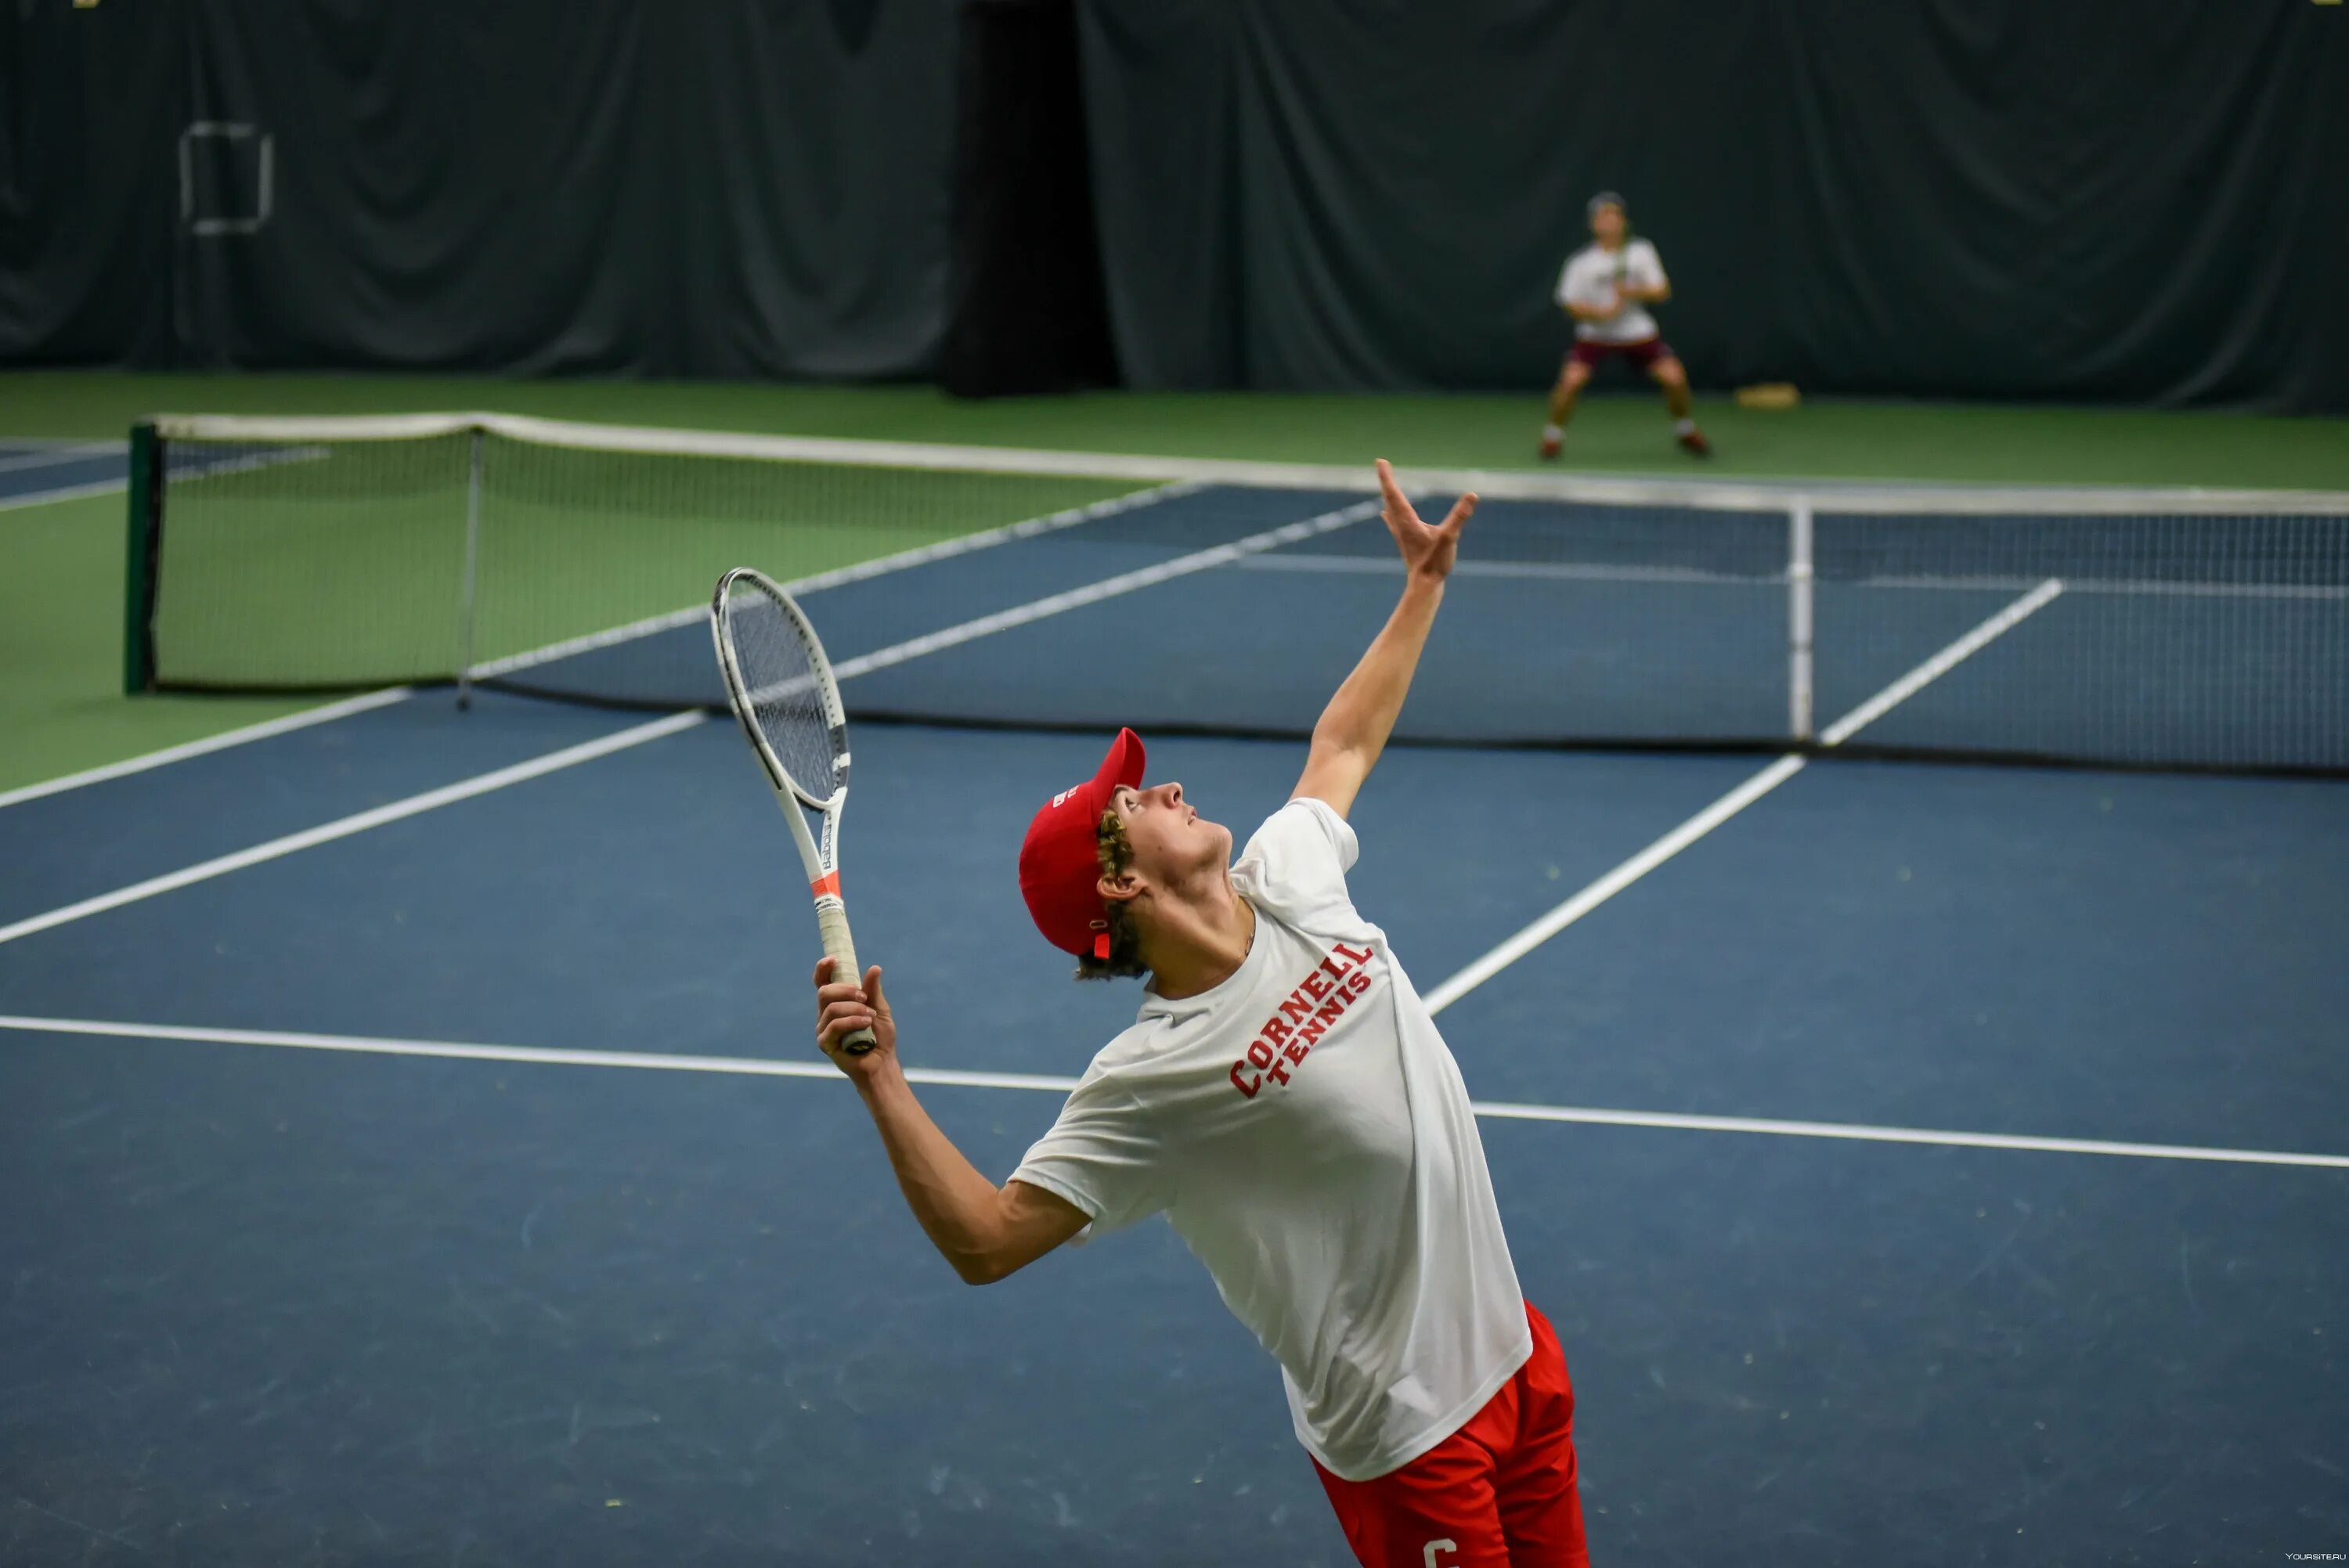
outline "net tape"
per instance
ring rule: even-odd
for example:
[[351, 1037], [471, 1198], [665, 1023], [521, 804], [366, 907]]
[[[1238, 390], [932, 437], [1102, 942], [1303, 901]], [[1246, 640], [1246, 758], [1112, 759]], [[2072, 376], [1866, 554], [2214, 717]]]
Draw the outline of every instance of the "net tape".
[[[1376, 492], [1369, 464], [1330, 465], [800, 437], [601, 424], [483, 412], [353, 417], [156, 416], [157, 432], [171, 439], [267, 444], [415, 440], [479, 432], [540, 446], [653, 456], [701, 457], [957, 472], [1042, 475], [1152, 483], [1226, 484], [1257, 488]], [[1816, 480], [1702, 481], [1649, 477], [1537, 473], [1412, 465], [1395, 470], [1411, 493], [1474, 490], [1485, 499], [1722, 511], [1781, 511], [1800, 503], [1828, 513], [1914, 512], [1952, 515], [2102, 515], [2307, 512], [2349, 515], [2349, 492], [2223, 488], [1894, 484]]]

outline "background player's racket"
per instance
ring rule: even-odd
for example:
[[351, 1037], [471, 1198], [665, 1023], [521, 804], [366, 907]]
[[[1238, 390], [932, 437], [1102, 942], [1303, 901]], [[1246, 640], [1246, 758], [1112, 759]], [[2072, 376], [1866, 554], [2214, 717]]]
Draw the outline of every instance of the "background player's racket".
[[[850, 765], [843, 712], [832, 667], [816, 634], [799, 606], [772, 581], [754, 570], [738, 567], [719, 579], [711, 603], [711, 621], [719, 661], [731, 706], [783, 810], [810, 881], [824, 952], [835, 960], [834, 978], [862, 983], [840, 889], [837, 841]], [[853, 1057], [868, 1053], [876, 1043], [871, 1029], [860, 1029], [843, 1038], [841, 1048]], [[802, 806], [823, 814], [822, 836], [812, 833]]]

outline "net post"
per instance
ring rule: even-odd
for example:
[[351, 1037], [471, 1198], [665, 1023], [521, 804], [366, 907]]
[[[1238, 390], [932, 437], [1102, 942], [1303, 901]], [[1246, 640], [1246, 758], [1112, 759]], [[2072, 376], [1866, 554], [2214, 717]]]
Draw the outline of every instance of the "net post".
[[460, 604], [458, 705], [460, 711], [469, 709], [474, 661], [475, 598], [483, 458], [484, 431], [476, 425], [470, 433], [466, 515]]
[[164, 491], [164, 440], [151, 419], [133, 423], [129, 432], [125, 567], [123, 692], [131, 696], [154, 689], [155, 679], [152, 622], [158, 586], [157, 576]]
[[1810, 498], [1797, 495], [1789, 505], [1788, 608], [1789, 652], [1789, 728], [1791, 739], [1800, 742], [1811, 740], [1814, 729], [1814, 512]]

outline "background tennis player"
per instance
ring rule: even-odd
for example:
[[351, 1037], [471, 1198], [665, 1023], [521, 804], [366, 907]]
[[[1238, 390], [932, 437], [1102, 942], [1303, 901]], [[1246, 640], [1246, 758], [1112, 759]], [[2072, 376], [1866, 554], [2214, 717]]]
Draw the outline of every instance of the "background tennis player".
[[[1408, 568], [1401, 603], [1321, 716], [1292, 799], [1260, 826], [1234, 862], [1230, 830], [1203, 818], [1174, 782], [1143, 788], [1143, 747], [1123, 730], [1095, 774], [1038, 810], [1019, 856], [1020, 886], [1039, 929], [1090, 977], [1147, 975], [1137, 1022], [1099, 1052], [1051, 1128], [1001, 1188], [978, 1172], [931, 1120], [906, 1084], [877, 965], [855, 983], [816, 968], [820, 1044], [861, 1090], [913, 1212], [941, 1253], [972, 1284], [999, 1280], [1081, 1233], [1112, 1232], [1162, 1211], [1212, 1274], [1224, 1300], [1281, 1365], [1293, 1420], [1359, 1561], [1371, 1568], [1560, 1568], [1586, 1563], [1567, 1367], [1547, 1322], [1523, 1298], [1504, 1235], [1475, 1119], [1457, 1066], [1382, 932], [1355, 911], [1344, 878], [1358, 851], [1346, 813], [1392, 731], [1475, 500], [1464, 495], [1439, 527], [1421, 521], [1381, 460], [1384, 518]], [[878, 1047], [860, 1058], [842, 1053], [843, 1038], [869, 1026]]]
[[1643, 306], [1669, 300], [1671, 290], [1653, 243], [1630, 236], [1624, 200], [1613, 191], [1601, 191], [1587, 206], [1594, 242], [1571, 255], [1561, 273], [1555, 298], [1575, 322], [1575, 340], [1552, 392], [1539, 450], [1544, 459], [1559, 457], [1564, 431], [1581, 391], [1601, 362], [1619, 357], [1644, 371], [1662, 388], [1680, 445], [1693, 456], [1709, 456], [1711, 448], [1693, 419], [1692, 399], [1684, 367], [1661, 335], [1656, 322]]

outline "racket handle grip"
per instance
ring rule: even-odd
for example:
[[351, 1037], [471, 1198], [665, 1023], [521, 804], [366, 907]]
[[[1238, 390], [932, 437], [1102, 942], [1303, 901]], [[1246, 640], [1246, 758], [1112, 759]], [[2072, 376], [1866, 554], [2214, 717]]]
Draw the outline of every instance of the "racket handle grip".
[[[843, 903], [834, 895], [819, 898], [815, 906], [824, 952], [834, 960], [833, 978], [861, 985], [862, 972], [857, 960]], [[848, 1056], [860, 1057], [873, 1050], [877, 1043], [872, 1029], [860, 1029], [842, 1038], [841, 1048]]]

